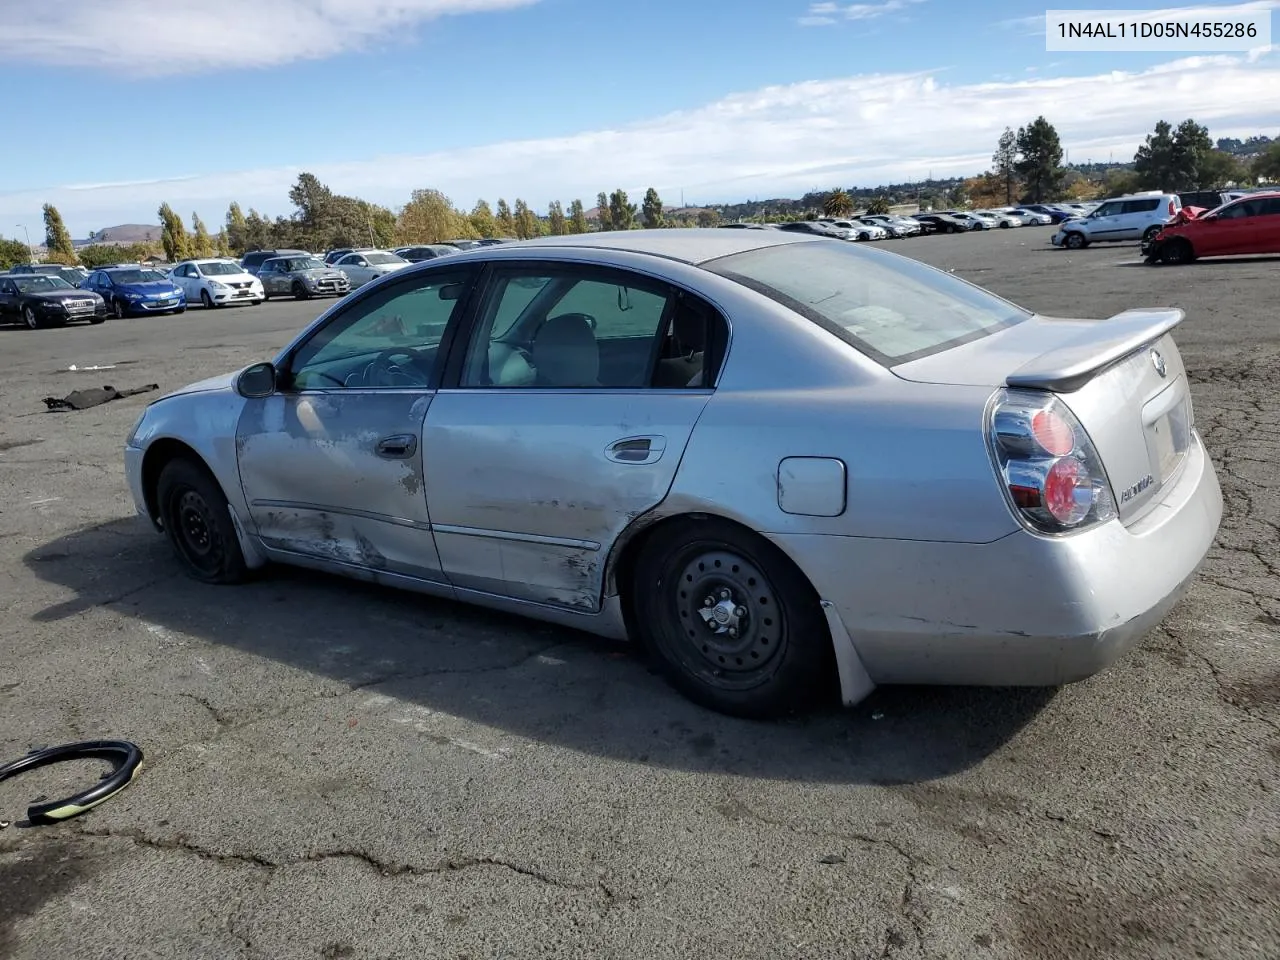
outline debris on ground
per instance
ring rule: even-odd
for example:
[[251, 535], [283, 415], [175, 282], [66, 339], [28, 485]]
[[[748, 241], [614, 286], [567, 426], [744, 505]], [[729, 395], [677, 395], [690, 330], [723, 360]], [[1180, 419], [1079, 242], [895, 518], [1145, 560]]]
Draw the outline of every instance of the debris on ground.
[[84, 410], [110, 401], [160, 389], [159, 384], [152, 383], [139, 387], [120, 390], [109, 385], [98, 388], [90, 388], [73, 391], [64, 398], [45, 397], [43, 401], [49, 410]]

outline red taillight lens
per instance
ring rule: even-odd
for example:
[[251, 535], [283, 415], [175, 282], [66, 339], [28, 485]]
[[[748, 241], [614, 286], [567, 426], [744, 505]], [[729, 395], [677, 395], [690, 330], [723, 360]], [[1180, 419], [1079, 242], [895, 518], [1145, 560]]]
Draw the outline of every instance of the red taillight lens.
[[1069, 455], [1075, 447], [1075, 436], [1071, 425], [1061, 416], [1050, 410], [1042, 410], [1033, 415], [1031, 423], [1033, 436], [1039, 445], [1051, 456], [1060, 457]]
[[1044, 507], [1057, 521], [1065, 526], [1073, 526], [1085, 518], [1093, 507], [1095, 498], [1093, 483], [1080, 461], [1070, 457], [1065, 457], [1054, 462], [1045, 475], [1044, 488]]

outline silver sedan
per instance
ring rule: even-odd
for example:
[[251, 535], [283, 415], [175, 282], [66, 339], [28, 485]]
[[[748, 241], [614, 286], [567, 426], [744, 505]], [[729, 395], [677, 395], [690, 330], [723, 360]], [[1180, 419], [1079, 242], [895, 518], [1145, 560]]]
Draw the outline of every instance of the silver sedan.
[[1175, 603], [1212, 543], [1223, 508], [1216, 474], [1197, 433], [1184, 365], [1170, 333], [1183, 317], [1176, 309], [1127, 310], [1100, 322], [1038, 316], [952, 276], [898, 255], [795, 232], [710, 230], [645, 231], [557, 237], [478, 249], [395, 272], [340, 300], [269, 361], [187, 387], [150, 404], [125, 441], [126, 475], [139, 512], [168, 537], [186, 571], [207, 583], [239, 582], [270, 561], [335, 572], [642, 643], [678, 689], [704, 705], [737, 715], [768, 716], [803, 709], [830, 691], [852, 705], [881, 683], [1058, 685], [1095, 674], [1139, 640]]

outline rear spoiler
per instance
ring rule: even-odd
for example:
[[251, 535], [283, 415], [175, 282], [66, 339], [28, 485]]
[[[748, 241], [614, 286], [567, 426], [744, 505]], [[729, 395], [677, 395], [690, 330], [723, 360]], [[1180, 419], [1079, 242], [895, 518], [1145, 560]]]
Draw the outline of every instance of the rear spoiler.
[[1100, 373], [1148, 343], [1155, 341], [1183, 321], [1185, 311], [1175, 308], [1128, 309], [1108, 319], [1084, 326], [1081, 335], [1052, 351], [1041, 355], [1022, 365], [1006, 378], [1006, 384], [1011, 387], [1040, 389], [1058, 393], [1069, 393], [1079, 389]]

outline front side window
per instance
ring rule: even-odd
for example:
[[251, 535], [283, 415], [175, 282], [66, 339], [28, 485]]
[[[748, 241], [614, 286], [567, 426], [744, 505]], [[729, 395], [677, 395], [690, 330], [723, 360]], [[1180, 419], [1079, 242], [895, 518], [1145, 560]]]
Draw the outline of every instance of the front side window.
[[461, 379], [462, 387], [587, 388], [644, 388], [650, 386], [669, 331], [676, 291], [662, 283], [627, 273], [556, 265], [539, 268], [509, 268], [495, 271], [492, 290], [480, 315], [466, 353]]
[[469, 271], [434, 272], [381, 290], [359, 300], [333, 318], [295, 351], [288, 364], [288, 379], [294, 390], [433, 388], [435, 381], [438, 353], [447, 328], [461, 309], [472, 276]]
[[849, 244], [785, 244], [732, 255], [706, 263], [703, 267], [753, 289], [809, 319], [885, 365], [893, 365], [936, 353], [1012, 326], [1028, 318], [1032, 314], [976, 286], [918, 262]]
[[1122, 208], [1122, 204], [1117, 202], [1107, 202], [1099, 206], [1094, 212], [1092, 216], [1098, 218], [1112, 216], [1119, 214]]

